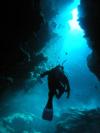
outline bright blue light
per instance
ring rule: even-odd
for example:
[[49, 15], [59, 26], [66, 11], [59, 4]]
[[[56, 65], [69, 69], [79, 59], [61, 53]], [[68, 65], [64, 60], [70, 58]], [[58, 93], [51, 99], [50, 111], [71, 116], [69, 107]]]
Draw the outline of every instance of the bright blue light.
[[78, 12], [77, 8], [76, 8], [72, 10], [72, 20], [69, 20], [68, 22], [70, 26], [71, 30], [81, 30], [81, 28], [77, 20], [78, 20]]

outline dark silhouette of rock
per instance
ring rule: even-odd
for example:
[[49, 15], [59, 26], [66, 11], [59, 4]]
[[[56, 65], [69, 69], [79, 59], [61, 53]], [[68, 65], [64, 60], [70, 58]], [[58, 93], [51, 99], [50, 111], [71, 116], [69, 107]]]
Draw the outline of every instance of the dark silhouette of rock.
[[80, 12], [80, 17], [79, 19], [81, 27], [84, 29], [85, 33], [85, 37], [87, 38], [89, 47], [93, 50], [91, 54], [91, 56], [90, 54], [87, 60], [88, 62], [88, 66], [92, 72], [96, 75], [99, 80], [100, 80], [100, 50], [99, 46], [100, 42], [100, 18], [99, 7], [100, 9], [99, 4], [99, 0], [88, 0], [84, 1], [86, 0], [81, 0], [80, 4], [79, 9], [81, 13]]
[[[18, 82], [22, 82], [22, 78], [23, 80], [28, 77], [30, 71], [34, 71], [34, 66], [36, 66], [43, 61], [46, 61], [46, 59], [42, 54], [38, 55], [37, 54], [43, 47], [46, 44], [43, 44], [37, 47], [37, 41], [35, 37], [35, 35], [38, 31], [43, 23], [43, 16], [41, 15], [40, 0], [30, 0], [28, 1], [24, 0], [20, 0], [14, 1], [10, 0], [7, 4], [6, 6], [6, 3], [3, 3], [3, 7], [5, 11], [3, 15], [1, 17], [1, 22], [2, 24], [0, 25], [1, 29], [1, 34], [2, 32], [1, 38], [2, 42], [0, 46], [0, 90], [3, 90], [3, 88], [7, 88], [18, 81]], [[9, 81], [8, 78], [9, 77], [13, 79], [13, 82]], [[41, 43], [41, 42], [38, 37], [38, 44]], [[27, 43], [27, 47], [26, 45], [25, 43]]]

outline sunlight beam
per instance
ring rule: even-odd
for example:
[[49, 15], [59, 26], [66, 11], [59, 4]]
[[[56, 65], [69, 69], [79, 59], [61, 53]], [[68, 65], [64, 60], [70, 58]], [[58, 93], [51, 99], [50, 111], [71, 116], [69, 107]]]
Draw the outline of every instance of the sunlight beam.
[[78, 31], [82, 30], [79, 24], [78, 19], [78, 12], [77, 8], [76, 8], [72, 10], [72, 19], [68, 21], [70, 27], [72, 31], [75, 30], [80, 30]]

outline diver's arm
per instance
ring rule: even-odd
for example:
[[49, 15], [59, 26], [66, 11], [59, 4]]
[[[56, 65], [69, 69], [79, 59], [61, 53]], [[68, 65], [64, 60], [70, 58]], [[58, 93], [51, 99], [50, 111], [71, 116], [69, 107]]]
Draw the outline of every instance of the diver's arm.
[[67, 98], [69, 98], [70, 94], [70, 90], [71, 90], [69, 85], [69, 81], [67, 84], [67, 91], [66, 89], [67, 93]]
[[68, 80], [66, 76], [65, 76], [64, 80], [65, 78], [65, 89], [67, 93], [67, 98], [69, 98], [70, 94], [70, 89], [71, 91], [70, 86], [70, 85]]
[[50, 73], [48, 72], [50, 71], [47, 71], [41, 74], [40, 75], [41, 79], [42, 78]]

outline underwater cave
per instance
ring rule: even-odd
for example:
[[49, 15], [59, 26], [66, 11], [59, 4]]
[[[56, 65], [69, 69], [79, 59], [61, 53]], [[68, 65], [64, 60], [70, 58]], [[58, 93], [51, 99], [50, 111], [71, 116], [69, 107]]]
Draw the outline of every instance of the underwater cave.
[[[2, 42], [0, 46], [0, 133], [68, 133], [100, 133], [100, 102], [99, 104], [100, 96], [100, 52], [99, 45], [100, 41], [99, 32], [100, 27], [99, 4], [99, 0], [85, 0], [28, 0], [30, 1], [23, 0], [19, 0], [15, 1], [10, 0], [6, 6], [6, 2], [2, 4], [4, 10], [2, 11], [1, 20], [1, 40]], [[42, 114], [44, 109], [47, 102], [49, 89], [48, 88], [48, 77], [40, 78], [40, 74], [46, 71], [48, 71], [56, 67], [58, 65], [62, 65], [64, 68], [64, 73], [68, 78], [70, 86], [70, 94], [69, 98], [66, 98], [66, 93], [63, 94], [59, 100], [54, 95], [52, 105], [53, 103], [53, 117], [51, 121], [42, 118]]]

